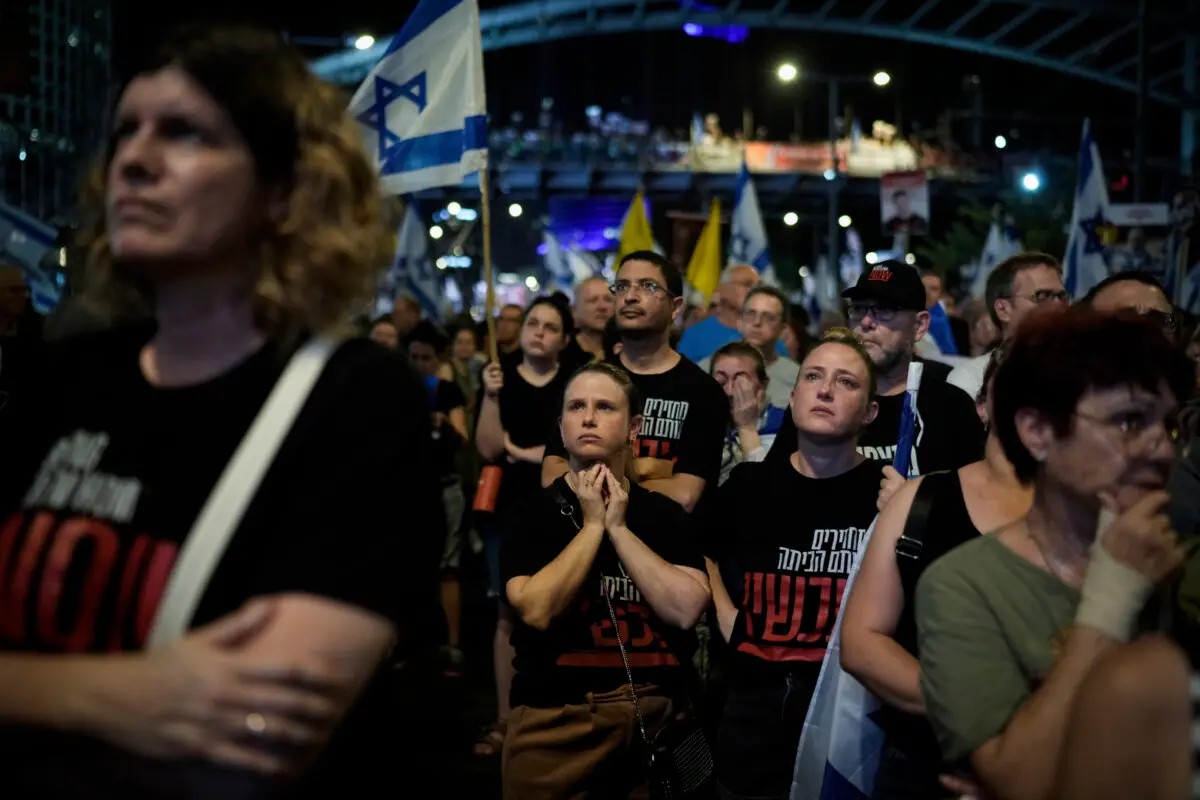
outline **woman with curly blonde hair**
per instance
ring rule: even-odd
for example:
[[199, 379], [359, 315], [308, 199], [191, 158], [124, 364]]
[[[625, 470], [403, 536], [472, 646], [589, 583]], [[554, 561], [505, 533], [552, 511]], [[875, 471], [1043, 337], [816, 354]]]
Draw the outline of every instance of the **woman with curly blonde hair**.
[[[249, 30], [190, 31], [171, 40], [126, 85], [116, 110], [114, 130], [85, 201], [86, 298], [119, 316], [143, 314], [148, 322], [75, 337], [62, 344], [19, 442], [6, 449], [0, 492], [0, 744], [5, 754], [7, 794], [32, 798], [167, 797], [356, 796], [372, 765], [396, 766], [371, 721], [381, 704], [362, 698], [397, 634], [397, 614], [413, 612], [436, 587], [438, 491], [422, 467], [432, 456], [423, 388], [398, 355], [364, 339], [342, 340], [336, 333], [367, 297], [392, 248], [374, 173], [340, 94], [311, 75], [302, 59], [273, 34]], [[292, 355], [314, 336], [332, 337], [336, 345], [234, 532], [190, 618], [190, 632], [170, 643], [147, 648], [149, 634], [193, 523]], [[397, 490], [408, 523], [397, 525]]]

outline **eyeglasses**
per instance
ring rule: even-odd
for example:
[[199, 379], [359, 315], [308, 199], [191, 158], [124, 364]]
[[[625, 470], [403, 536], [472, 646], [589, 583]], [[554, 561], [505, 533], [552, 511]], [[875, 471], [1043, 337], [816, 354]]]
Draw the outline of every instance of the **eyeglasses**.
[[856, 324], [869, 314], [876, 321], [885, 323], [891, 321], [899, 310], [893, 307], [882, 306], [873, 304], [853, 304], [847, 307], [847, 314], [848, 318], [852, 323]]
[[615, 281], [610, 287], [610, 292], [615, 296], [623, 296], [633, 291], [640, 294], [647, 295], [653, 295], [661, 291], [671, 297], [670, 292], [658, 282], [651, 279], [642, 279], [637, 281], [621, 280]]
[[1018, 296], [1028, 300], [1037, 305], [1041, 305], [1052, 302], [1069, 303], [1070, 297], [1069, 293], [1065, 290], [1039, 290], [1031, 294]]
[[1165, 312], [1155, 309], [1146, 309], [1139, 312], [1140, 315], [1153, 322], [1159, 326], [1169, 336], [1173, 337], [1177, 332], [1179, 325], [1178, 319], [1173, 313]]
[[1160, 443], [1157, 438], [1150, 440], [1147, 433], [1160, 430], [1172, 444], [1178, 439], [1179, 425], [1176, 415], [1172, 412], [1162, 419], [1161, 424], [1157, 424], [1148, 416], [1140, 412], [1122, 412], [1110, 418], [1099, 417], [1076, 411], [1072, 415], [1118, 431], [1126, 444], [1139, 444], [1156, 446]]
[[742, 312], [742, 318], [751, 323], [762, 323], [767, 325], [771, 325], [779, 322], [782, 315], [772, 312], [766, 312], [750, 310], [746, 310]]

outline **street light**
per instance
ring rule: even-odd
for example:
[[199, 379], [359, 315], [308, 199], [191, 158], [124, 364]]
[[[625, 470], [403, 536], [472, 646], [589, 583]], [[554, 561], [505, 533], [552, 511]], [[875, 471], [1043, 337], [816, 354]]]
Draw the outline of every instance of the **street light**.
[[508, 212], [510, 217], [517, 218], [521, 216], [523, 212], [522, 206], [518, 203], [512, 203], [508, 208]]
[[455, 201], [452, 201], [446, 205], [446, 211], [451, 215], [457, 217], [462, 209], [461, 204]]
[[1021, 185], [1024, 190], [1031, 193], [1038, 192], [1042, 185], [1041, 177], [1035, 172], [1026, 172], [1021, 179]]
[[430, 237], [436, 240], [441, 238], [444, 234], [444, 230], [439, 225], [434, 225], [430, 227], [429, 232]]
[[777, 69], [777, 76], [779, 80], [785, 83], [789, 83], [797, 79], [799, 72], [796, 66], [790, 63], [782, 63]]
[[375, 43], [375, 37], [365, 34], [357, 37], [354, 43], [355, 49], [362, 51], [371, 48]]
[[848, 215], [841, 215], [838, 219], [838, 223], [840, 227], [845, 228], [849, 228], [852, 223], [852, 218]]
[[887, 86], [891, 81], [891, 77], [889, 73], [881, 70], [875, 73], [872, 78], [874, 84], [879, 87]]
[[1004, 149], [1007, 145], [1007, 140], [1005, 136], [1001, 135], [997, 135], [994, 139], [994, 146], [998, 149]]
[[795, 226], [799, 220], [799, 215], [795, 212], [786, 212], [783, 217], [783, 221], [786, 226], [791, 227]]

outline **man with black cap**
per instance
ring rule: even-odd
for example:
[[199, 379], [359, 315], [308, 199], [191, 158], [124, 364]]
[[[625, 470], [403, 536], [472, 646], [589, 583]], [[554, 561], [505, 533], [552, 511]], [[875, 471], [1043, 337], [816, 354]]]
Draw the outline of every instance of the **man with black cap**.
[[[871, 357], [876, 371], [878, 415], [859, 437], [858, 450], [867, 458], [890, 465], [895, 457], [909, 366], [914, 360], [914, 346], [928, 331], [930, 317], [925, 308], [925, 289], [916, 269], [899, 261], [885, 261], [864, 272], [855, 286], [844, 291], [849, 323]], [[916, 428], [910, 470], [913, 475], [958, 468], [982, 458], [985, 432], [973, 402], [966, 394], [945, 382], [945, 372], [931, 375], [927, 368], [918, 395]], [[793, 442], [795, 434], [786, 417], [775, 441]], [[790, 451], [793, 445], [773, 446], [768, 458]], [[884, 474], [895, 477], [889, 468]]]
[[[885, 261], [864, 272], [856, 284], [841, 294], [848, 301], [847, 316], [850, 325], [871, 356], [876, 368], [878, 416], [859, 439], [859, 451], [869, 458], [889, 463], [894, 459], [909, 368], [916, 343], [926, 334], [931, 319], [925, 308], [925, 290], [919, 274], [913, 267], [898, 261]], [[973, 402], [965, 394], [941, 380], [922, 380], [918, 396], [917, 425], [911, 471], [916, 474], [955, 469], [982, 458], [985, 434]]]

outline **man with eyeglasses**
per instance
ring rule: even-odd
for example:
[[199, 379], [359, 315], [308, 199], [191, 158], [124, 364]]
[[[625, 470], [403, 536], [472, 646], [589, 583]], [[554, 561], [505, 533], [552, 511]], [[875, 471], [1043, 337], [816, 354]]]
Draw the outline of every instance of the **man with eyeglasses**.
[[[791, 313], [791, 305], [786, 295], [777, 287], [761, 285], [749, 290], [737, 326], [742, 339], [759, 350], [765, 363], [768, 378], [767, 398], [771, 406], [784, 409], [790, 406], [791, 393], [799, 374], [799, 365], [787, 355], [781, 354], [782, 347], [780, 339]], [[698, 366], [706, 373], [711, 373], [711, 356], [699, 362]]]
[[[691, 512], [707, 486], [715, 486], [719, 476], [729, 405], [725, 393], [712, 377], [669, 346], [673, 318], [683, 310], [683, 277], [674, 263], [651, 251], [640, 251], [623, 257], [611, 288], [615, 301], [615, 318], [623, 347], [611, 361], [626, 371], [645, 402], [640, 433], [634, 445], [634, 468], [638, 482], [646, 488], [666, 494]], [[546, 448], [542, 471], [543, 485], [549, 485], [568, 470], [565, 449], [557, 429]]]
[[[1069, 302], [1069, 295], [1063, 284], [1061, 265], [1053, 256], [1038, 252], [1022, 252], [999, 263], [988, 276], [985, 292], [985, 300], [988, 311], [1004, 342], [1011, 340], [1024, 316], [1037, 309], [1044, 306], [1065, 308]], [[970, 398], [976, 398], [980, 393], [990, 353], [984, 353], [955, 368], [945, 381], [963, 390]]]
[[[740, 322], [749, 292], [761, 284], [761, 277], [754, 267], [740, 263], [726, 269], [721, 277], [721, 282], [712, 298], [716, 312], [685, 330], [679, 344], [679, 352], [685, 357], [697, 363], [712, 356], [721, 346], [741, 339]], [[777, 340], [776, 347], [779, 355], [786, 355], [786, 349]]]

